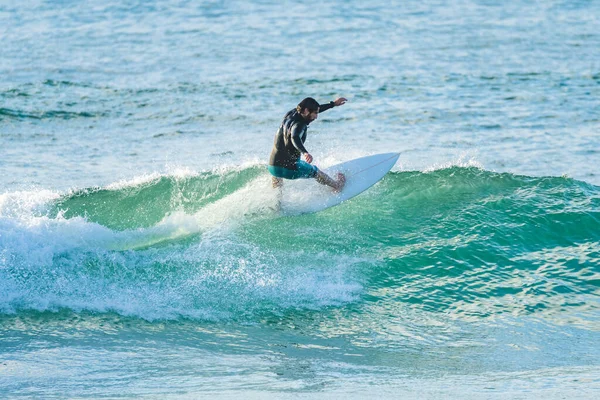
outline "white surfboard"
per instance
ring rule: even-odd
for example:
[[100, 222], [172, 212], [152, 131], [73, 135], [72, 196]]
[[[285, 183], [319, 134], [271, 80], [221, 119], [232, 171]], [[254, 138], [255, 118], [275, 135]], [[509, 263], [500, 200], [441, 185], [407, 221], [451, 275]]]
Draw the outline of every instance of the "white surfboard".
[[342, 191], [338, 193], [333, 192], [330, 188], [319, 184], [312, 179], [310, 187], [303, 190], [296, 190], [288, 195], [284, 185], [284, 201], [281, 205], [282, 211], [294, 213], [307, 213], [321, 211], [339, 204], [358, 195], [372, 186], [384, 177], [396, 163], [399, 157], [400, 153], [384, 153], [364, 157], [352, 160], [323, 169], [325, 173], [335, 179], [338, 172], [344, 173], [346, 177], [346, 183]]

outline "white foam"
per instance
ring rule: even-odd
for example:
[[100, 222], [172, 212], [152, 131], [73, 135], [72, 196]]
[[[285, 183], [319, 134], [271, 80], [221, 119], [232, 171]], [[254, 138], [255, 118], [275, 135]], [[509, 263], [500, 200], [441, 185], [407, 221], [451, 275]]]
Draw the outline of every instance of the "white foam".
[[456, 160], [452, 160], [447, 162], [439, 163], [435, 163], [429, 167], [426, 168], [422, 171], [425, 173], [435, 172], [434, 171], [446, 169], [454, 167], [460, 167], [465, 168], [474, 167], [479, 169], [483, 169], [484, 167], [476, 158], [476, 156], [468, 153], [463, 153]]
[[248, 169], [263, 166], [266, 171], [266, 166], [263, 160], [257, 157], [253, 157], [243, 161], [240, 163], [224, 163], [217, 166], [210, 170], [205, 171], [207, 172], [211, 172], [219, 175], [223, 175], [227, 173], [234, 172], [240, 172]]
[[10, 250], [11, 253], [17, 254], [29, 264], [42, 265], [51, 264], [51, 260], [54, 254], [60, 253], [76, 248], [96, 248], [110, 241], [115, 232], [101, 225], [90, 222], [81, 217], [66, 219], [60, 215], [56, 218], [50, 218], [46, 216], [32, 217], [26, 219], [0, 218], [0, 249]]
[[46, 209], [47, 203], [60, 197], [58, 192], [47, 190], [32, 190], [30, 191], [19, 191], [0, 194], [0, 218], [4, 217], [13, 218], [27, 218], [36, 214], [43, 213]]
[[116, 182], [110, 184], [106, 186], [106, 189], [111, 190], [118, 190], [145, 185], [158, 181], [158, 180], [165, 175], [156, 172], [154, 173], [146, 174], [127, 179], [123, 179]]

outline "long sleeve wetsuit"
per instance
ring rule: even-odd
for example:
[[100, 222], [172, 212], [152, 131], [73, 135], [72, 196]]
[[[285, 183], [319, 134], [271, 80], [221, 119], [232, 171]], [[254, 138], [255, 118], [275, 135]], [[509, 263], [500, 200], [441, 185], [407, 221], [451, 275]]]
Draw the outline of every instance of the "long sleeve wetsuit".
[[[308, 152], [304, 146], [307, 135], [307, 130], [308, 124], [304, 118], [299, 114], [295, 108], [286, 114], [275, 136], [274, 145], [270, 157], [269, 164], [273, 166], [280, 167], [293, 170], [297, 169], [296, 163], [300, 158], [301, 154]], [[323, 112], [335, 106], [331, 101], [330, 103], [320, 105], [319, 109], [319, 113]]]

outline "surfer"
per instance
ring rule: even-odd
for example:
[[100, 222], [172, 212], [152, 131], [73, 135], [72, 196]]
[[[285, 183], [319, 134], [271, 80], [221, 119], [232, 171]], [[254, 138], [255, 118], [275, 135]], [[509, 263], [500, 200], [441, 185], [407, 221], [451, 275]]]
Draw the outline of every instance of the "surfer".
[[[337, 180], [320, 171], [315, 165], [311, 165], [313, 158], [304, 146], [307, 135], [307, 129], [309, 124], [318, 118], [318, 114], [336, 106], [340, 106], [346, 103], [347, 99], [342, 97], [321, 106], [315, 99], [309, 97], [302, 100], [295, 109], [289, 111], [285, 116], [275, 136], [274, 145], [270, 157], [268, 169], [272, 176], [273, 188], [281, 188], [283, 184], [283, 179], [315, 178], [320, 183], [331, 187], [337, 192], [341, 191], [345, 183], [345, 176], [341, 173], [337, 173]], [[306, 161], [301, 160], [302, 155]]]

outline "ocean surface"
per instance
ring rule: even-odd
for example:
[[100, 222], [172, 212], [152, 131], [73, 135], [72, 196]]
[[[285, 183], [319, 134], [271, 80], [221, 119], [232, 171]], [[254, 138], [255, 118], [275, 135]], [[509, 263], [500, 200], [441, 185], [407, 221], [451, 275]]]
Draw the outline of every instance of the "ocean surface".
[[[57, 1], [1, 0], [0, 5], [0, 398], [276, 398], [561, 399], [600, 399], [600, 0], [317, 1]], [[379, 184], [344, 204], [315, 214], [291, 202], [280, 211], [266, 167], [274, 135], [284, 114], [308, 95], [323, 103], [344, 96], [349, 103], [322, 114], [310, 127], [306, 145], [320, 168], [373, 153], [401, 152], [399, 162]], [[308, 182], [285, 182], [284, 199], [297, 198], [319, 185]]]

